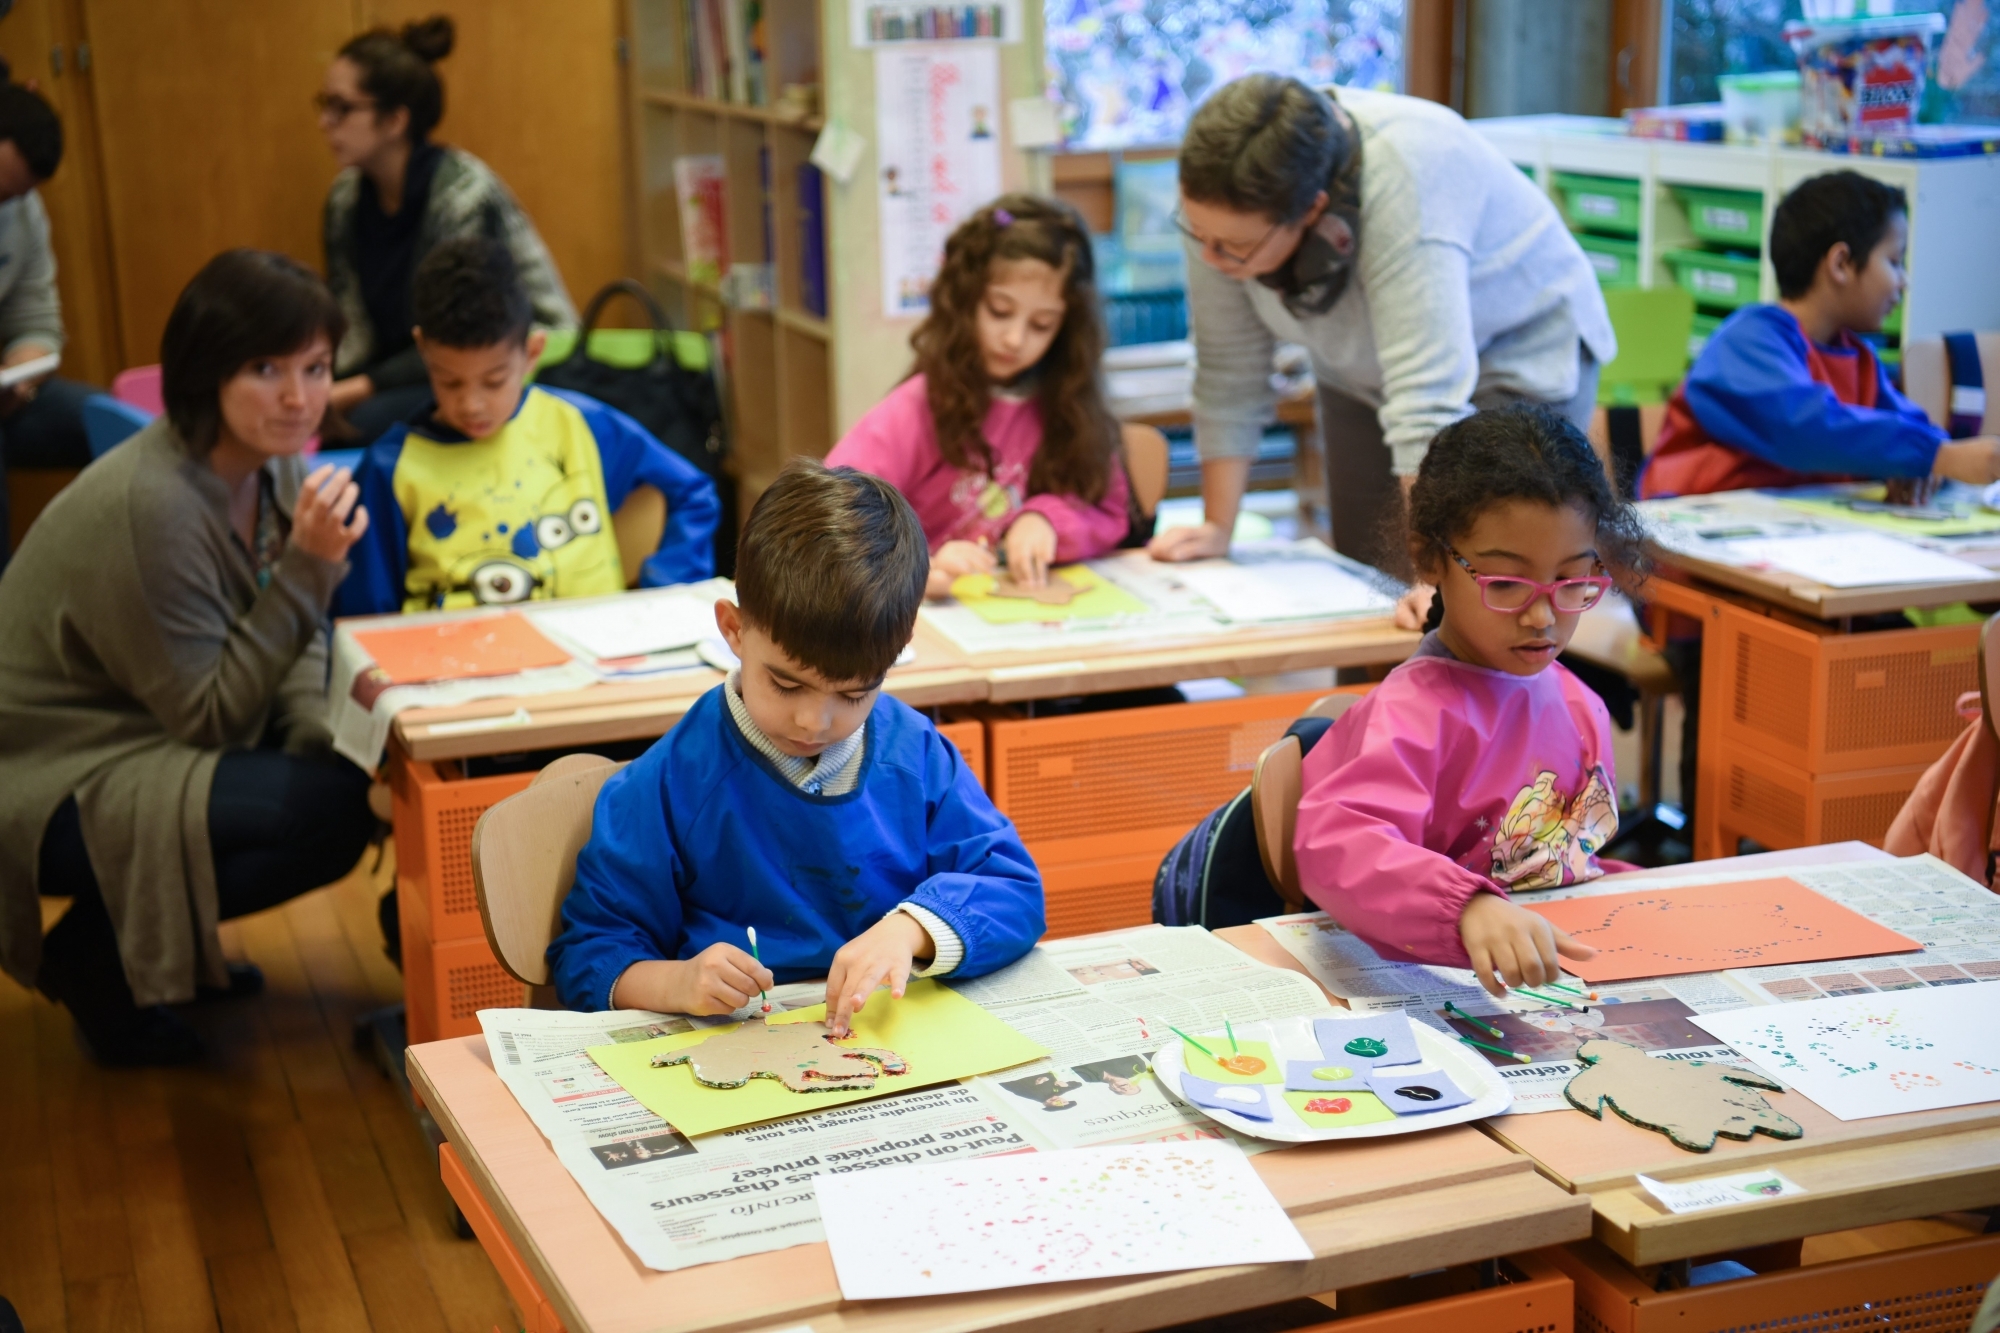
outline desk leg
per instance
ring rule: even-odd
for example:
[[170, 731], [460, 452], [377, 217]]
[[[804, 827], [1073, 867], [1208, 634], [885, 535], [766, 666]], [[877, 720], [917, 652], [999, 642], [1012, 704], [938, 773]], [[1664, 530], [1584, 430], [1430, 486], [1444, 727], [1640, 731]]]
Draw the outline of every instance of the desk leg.
[[1708, 598], [1700, 616], [1702, 642], [1700, 703], [1697, 724], [1697, 767], [1693, 854], [1697, 862], [1735, 855], [1736, 837], [1722, 826], [1723, 792], [1723, 750], [1720, 722], [1720, 710], [1726, 706], [1723, 696], [1723, 644], [1715, 633], [1722, 611], [1722, 602]]
[[564, 1326], [499, 1223], [451, 1144], [445, 1142], [437, 1149], [442, 1181], [468, 1222], [522, 1316], [526, 1333], [565, 1333]]

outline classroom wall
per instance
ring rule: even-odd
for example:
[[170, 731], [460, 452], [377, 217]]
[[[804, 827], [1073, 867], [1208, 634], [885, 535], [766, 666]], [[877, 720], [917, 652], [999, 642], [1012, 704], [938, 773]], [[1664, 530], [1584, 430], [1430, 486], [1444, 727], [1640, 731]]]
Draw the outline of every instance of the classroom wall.
[[1600, 116], [1610, 109], [1613, 0], [1478, 0], [1471, 8], [1467, 40], [1468, 62], [1466, 115], [1480, 117], [1559, 112]]
[[103, 350], [74, 360], [70, 371], [102, 382], [124, 365], [154, 362], [165, 317], [184, 282], [216, 251], [234, 245], [269, 246], [321, 267], [320, 214], [335, 169], [317, 129], [311, 98], [339, 44], [368, 26], [446, 11], [458, 22], [458, 48], [440, 67], [448, 106], [437, 136], [487, 160], [533, 215], [579, 305], [601, 284], [630, 271], [620, 0], [484, 0], [458, 5], [442, 0], [21, 0], [0, 26], [0, 49], [14, 58], [16, 79], [37, 78], [63, 114], [72, 149], [45, 193], [55, 223], [65, 312], [82, 345]]

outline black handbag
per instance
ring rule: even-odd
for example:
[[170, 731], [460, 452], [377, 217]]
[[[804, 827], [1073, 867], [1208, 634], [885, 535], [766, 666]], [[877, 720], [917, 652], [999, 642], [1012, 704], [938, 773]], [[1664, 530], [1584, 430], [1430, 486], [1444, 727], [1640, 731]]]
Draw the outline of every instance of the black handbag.
[[[716, 569], [719, 574], [733, 571], [736, 537], [736, 497], [734, 484], [724, 471], [727, 441], [719, 394], [712, 373], [686, 369], [670, 351], [672, 326], [661, 306], [642, 285], [629, 279], [617, 279], [603, 287], [588, 304], [574, 348], [564, 360], [544, 367], [537, 375], [538, 383], [583, 394], [626, 413], [714, 482], [723, 508], [715, 536]], [[655, 335], [656, 350], [650, 363], [633, 369], [591, 359], [587, 344], [605, 305], [620, 295], [630, 296], [647, 310]]]

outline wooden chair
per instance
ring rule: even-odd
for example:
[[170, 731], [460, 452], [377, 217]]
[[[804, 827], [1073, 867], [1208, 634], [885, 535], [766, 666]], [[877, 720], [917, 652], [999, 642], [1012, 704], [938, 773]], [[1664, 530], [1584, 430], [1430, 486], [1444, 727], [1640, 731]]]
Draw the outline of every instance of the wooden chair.
[[1167, 490], [1169, 473], [1168, 441], [1160, 430], [1152, 426], [1126, 422], [1121, 425], [1126, 466], [1138, 507], [1146, 518], [1153, 517]]
[[627, 589], [638, 587], [645, 560], [658, 549], [667, 522], [667, 506], [664, 494], [652, 485], [640, 484], [630, 489], [624, 502], [612, 516], [612, 526], [619, 551], [622, 571]]
[[624, 766], [597, 755], [573, 754], [551, 761], [526, 789], [495, 804], [480, 817], [471, 837], [470, 855], [477, 898], [487, 942], [504, 970], [537, 991], [534, 1007], [555, 1007], [545, 952], [559, 930], [561, 904], [573, 883], [576, 857], [590, 836], [594, 803], [605, 780]]
[[[1251, 788], [1251, 805], [1260, 858], [1267, 877], [1276, 886], [1288, 912], [1304, 910], [1305, 898], [1299, 877], [1293, 841], [1302, 786], [1303, 747], [1298, 737], [1287, 735], [1264, 750], [1255, 766]], [[1359, 693], [1335, 693], [1316, 700], [1303, 716], [1322, 717], [1335, 722], [1363, 696]]]

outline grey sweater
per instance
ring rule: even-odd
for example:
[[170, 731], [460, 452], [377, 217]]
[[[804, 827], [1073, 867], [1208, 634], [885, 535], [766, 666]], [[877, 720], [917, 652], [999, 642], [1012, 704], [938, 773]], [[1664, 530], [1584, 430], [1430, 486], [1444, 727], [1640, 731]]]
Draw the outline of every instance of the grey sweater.
[[1374, 407], [1397, 473], [1414, 473], [1436, 431], [1469, 414], [1475, 392], [1502, 392], [1545, 402], [1564, 403], [1578, 393], [1579, 344], [1607, 365], [1617, 349], [1604, 302], [1590, 263], [1544, 193], [1450, 109], [1414, 97], [1341, 88], [1334, 95], [1355, 122], [1363, 138], [1360, 244], [1353, 281], [1331, 311], [1303, 320], [1293, 318], [1277, 293], [1252, 280], [1236, 281], [1217, 272], [1188, 251], [1188, 292], [1197, 370], [1193, 393], [1196, 445], [1203, 459], [1252, 454], [1273, 410], [1272, 353], [1277, 339], [1306, 346], [1319, 383]]
[[56, 265], [50, 243], [48, 219], [38, 192], [34, 191], [0, 204], [0, 356], [12, 351], [20, 344], [33, 342], [58, 352], [64, 344], [64, 329], [56, 286]]
[[[191, 1000], [197, 980], [224, 985], [207, 809], [211, 779], [222, 750], [255, 746], [273, 726], [292, 751], [325, 746], [326, 608], [346, 569], [288, 546], [260, 592], [249, 555], [230, 529], [226, 486], [204, 460], [194, 458], [163, 416], [88, 468], [45, 509], [0, 579], [0, 966], [24, 985], [32, 984], [40, 958], [39, 847], [50, 817], [67, 796], [75, 795], [89, 856], [117, 933], [128, 980], [140, 1005]], [[269, 462], [279, 509], [289, 515], [305, 470], [297, 458]]]

